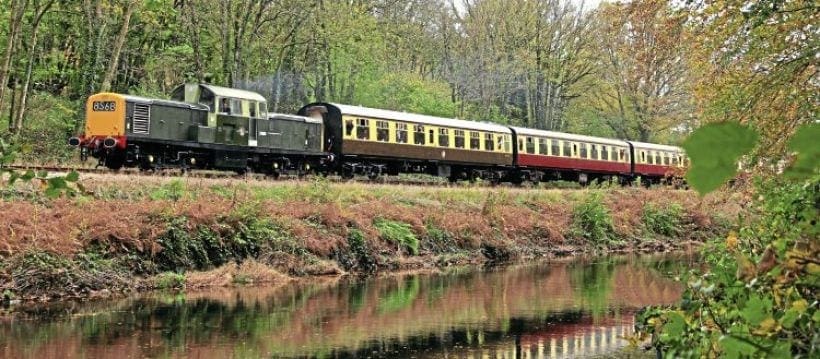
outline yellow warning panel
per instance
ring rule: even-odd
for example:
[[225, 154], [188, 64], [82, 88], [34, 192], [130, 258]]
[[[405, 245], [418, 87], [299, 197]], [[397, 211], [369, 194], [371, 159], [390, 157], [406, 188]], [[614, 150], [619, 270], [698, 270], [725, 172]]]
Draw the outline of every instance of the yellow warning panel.
[[125, 120], [126, 104], [124, 96], [116, 93], [99, 93], [89, 97], [86, 106], [86, 113], [85, 136], [121, 136], [125, 135]]

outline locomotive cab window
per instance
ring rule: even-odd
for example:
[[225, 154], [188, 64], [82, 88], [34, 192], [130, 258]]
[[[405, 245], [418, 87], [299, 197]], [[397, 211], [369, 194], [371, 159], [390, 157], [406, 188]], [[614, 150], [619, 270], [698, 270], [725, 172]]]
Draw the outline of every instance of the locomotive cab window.
[[238, 99], [231, 99], [230, 112], [231, 115], [243, 115], [242, 105], [243, 105], [242, 101]]
[[230, 99], [226, 98], [221, 98], [219, 101], [219, 113], [223, 113], [227, 114], [232, 112], [231, 111]]
[[439, 146], [444, 147], [449, 147], [449, 129], [444, 128], [440, 128], [439, 131], [438, 142]]
[[419, 145], [424, 145], [425, 143], [425, 139], [424, 126], [422, 125], [414, 125], [414, 144]]
[[346, 120], [345, 121], [345, 133], [346, 137], [352, 137], [354, 129], [355, 129], [354, 122], [352, 119], [348, 119]]
[[404, 143], [408, 143], [408, 141], [407, 124], [403, 123], [397, 123], [396, 126], [396, 142], [404, 144]]
[[356, 135], [357, 139], [364, 140], [368, 140], [370, 131], [369, 130], [369, 120], [359, 118], [358, 120], [357, 118]]
[[484, 145], [484, 149], [488, 151], [494, 151], [495, 147], [493, 138], [493, 134], [489, 133], [485, 133], [484, 140], [485, 141]]
[[463, 130], [454, 130], [454, 144], [455, 148], [464, 148], [465, 146], [465, 134]]
[[480, 148], [480, 141], [481, 137], [479, 132], [473, 131], [471, 131], [470, 134], [470, 142], [469, 140], [470, 145], [470, 149], [477, 150], [481, 149]]
[[376, 129], [377, 141], [386, 142], [390, 141], [389, 140], [389, 125], [387, 121], [376, 121]]

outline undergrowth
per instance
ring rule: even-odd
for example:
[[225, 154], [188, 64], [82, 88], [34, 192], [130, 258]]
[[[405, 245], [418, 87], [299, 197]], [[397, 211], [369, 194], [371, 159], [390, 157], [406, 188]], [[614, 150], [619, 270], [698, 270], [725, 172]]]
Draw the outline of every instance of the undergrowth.
[[570, 233], [574, 237], [583, 239], [596, 246], [605, 246], [610, 244], [616, 240], [615, 234], [613, 226], [613, 221], [608, 208], [605, 206], [599, 193], [594, 192], [590, 194], [576, 205], [573, 209]]
[[680, 233], [683, 216], [683, 208], [679, 205], [675, 203], [670, 204], [664, 207], [655, 205], [650, 203], [645, 205], [641, 213], [642, 223], [645, 230], [651, 233], [667, 236], [675, 236]]
[[419, 242], [410, 225], [399, 222], [381, 218], [377, 218], [373, 222], [374, 227], [378, 230], [382, 238], [386, 240], [397, 244], [401, 248], [407, 249], [411, 255], [418, 255]]

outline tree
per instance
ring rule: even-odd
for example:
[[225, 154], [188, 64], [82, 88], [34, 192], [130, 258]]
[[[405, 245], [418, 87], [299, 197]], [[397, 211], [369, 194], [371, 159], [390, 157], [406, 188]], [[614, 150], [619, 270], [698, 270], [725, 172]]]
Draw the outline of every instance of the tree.
[[692, 112], [688, 64], [686, 58], [688, 51], [685, 24], [685, 13], [671, 9], [666, 1], [648, 0], [627, 3], [604, 4], [597, 12], [598, 45], [602, 51], [598, 56], [599, 86], [594, 86], [592, 105], [596, 112], [619, 138], [643, 141], [654, 140], [662, 132], [679, 127], [690, 121]]

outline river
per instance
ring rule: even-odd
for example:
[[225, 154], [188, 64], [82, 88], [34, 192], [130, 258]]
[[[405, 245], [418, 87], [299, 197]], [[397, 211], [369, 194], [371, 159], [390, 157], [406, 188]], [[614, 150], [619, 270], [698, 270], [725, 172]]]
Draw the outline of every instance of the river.
[[450, 358], [521, 358], [606, 357], [625, 346], [634, 326], [634, 313], [644, 306], [676, 302], [682, 287], [670, 277], [697, 262], [688, 256], [631, 256], [598, 258], [475, 269], [457, 269], [438, 274], [403, 274], [364, 279], [348, 278], [320, 279], [272, 288], [258, 287], [226, 288], [190, 293], [156, 293], [115, 300], [20, 306], [0, 317], [0, 355], [4, 358], [257, 358], [304, 357], [337, 358], [381, 357]]

